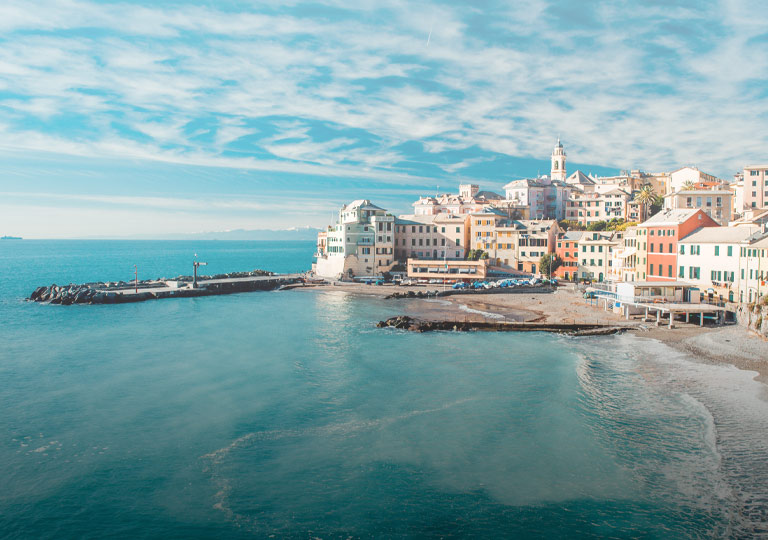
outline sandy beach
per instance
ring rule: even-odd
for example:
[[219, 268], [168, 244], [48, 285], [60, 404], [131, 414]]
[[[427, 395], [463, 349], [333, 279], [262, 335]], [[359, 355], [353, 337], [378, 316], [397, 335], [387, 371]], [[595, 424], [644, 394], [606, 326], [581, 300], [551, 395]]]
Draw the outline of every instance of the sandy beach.
[[[513, 294], [505, 293], [449, 296], [425, 299], [419, 298], [408, 299], [402, 314], [428, 320], [545, 322], [552, 323], [594, 323], [632, 328], [639, 337], [658, 340], [676, 349], [689, 353], [699, 361], [709, 363], [727, 363], [742, 369], [759, 372], [756, 379], [768, 385], [768, 343], [737, 324], [699, 327], [698, 324], [675, 321], [675, 328], [671, 329], [664, 325], [658, 327], [652, 322], [644, 322], [639, 318], [625, 319], [619, 315], [590, 304], [574, 288], [562, 287], [551, 293], [535, 293]], [[407, 287], [389, 285], [379, 286], [351, 283], [337, 283], [302, 287], [297, 290], [329, 289], [357, 295], [383, 297], [395, 292], [443, 290], [441, 286]]]

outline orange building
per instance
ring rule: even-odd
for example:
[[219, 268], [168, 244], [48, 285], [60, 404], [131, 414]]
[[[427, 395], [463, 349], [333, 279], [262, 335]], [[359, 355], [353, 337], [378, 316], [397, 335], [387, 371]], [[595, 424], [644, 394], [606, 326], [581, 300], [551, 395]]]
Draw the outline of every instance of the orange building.
[[568, 280], [576, 280], [578, 275], [578, 242], [585, 233], [584, 231], [571, 231], [558, 234], [555, 252], [563, 262], [561, 266], [553, 273], [555, 277]]
[[704, 227], [716, 227], [720, 225], [700, 209], [672, 209], [661, 211], [638, 226], [638, 243], [641, 238], [647, 248], [647, 259], [645, 267], [647, 281], [676, 281], [678, 241], [698, 229]]

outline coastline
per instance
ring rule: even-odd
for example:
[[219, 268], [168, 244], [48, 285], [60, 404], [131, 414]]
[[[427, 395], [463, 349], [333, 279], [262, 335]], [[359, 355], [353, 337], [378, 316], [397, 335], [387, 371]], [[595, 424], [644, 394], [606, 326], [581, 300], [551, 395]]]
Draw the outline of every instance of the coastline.
[[[733, 324], [720, 327], [700, 327], [696, 324], [676, 322], [674, 329], [643, 322], [638, 319], [626, 320], [619, 315], [596, 306], [591, 306], [573, 289], [561, 288], [550, 294], [506, 294], [462, 295], [431, 298], [407, 298], [401, 314], [432, 321], [477, 322], [532, 322], [565, 324], [570, 323], [591, 323], [626, 327], [634, 329], [635, 335], [640, 338], [659, 341], [678, 351], [685, 352], [697, 361], [710, 364], [729, 364], [743, 370], [757, 372], [755, 380], [768, 385], [768, 343], [741, 326]], [[436, 287], [400, 287], [367, 285], [355, 283], [338, 283], [298, 287], [293, 290], [313, 290], [336, 291], [354, 295], [383, 298], [396, 290], [401, 292], [434, 290]]]

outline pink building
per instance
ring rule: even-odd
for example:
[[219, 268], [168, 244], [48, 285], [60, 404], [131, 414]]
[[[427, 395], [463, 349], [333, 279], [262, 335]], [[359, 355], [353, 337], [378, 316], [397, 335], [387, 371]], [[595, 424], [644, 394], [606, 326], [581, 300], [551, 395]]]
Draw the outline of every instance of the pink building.
[[737, 209], [737, 213], [746, 210], [761, 209], [768, 208], [768, 165], [745, 166], [743, 174], [743, 209]]

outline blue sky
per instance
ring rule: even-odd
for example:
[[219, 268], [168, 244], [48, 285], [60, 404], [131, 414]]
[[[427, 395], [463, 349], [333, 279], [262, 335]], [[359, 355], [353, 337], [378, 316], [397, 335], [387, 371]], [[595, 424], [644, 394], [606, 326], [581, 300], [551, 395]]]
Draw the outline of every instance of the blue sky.
[[450, 190], [468, 180], [497, 191], [509, 180], [548, 172], [550, 150], [559, 135], [567, 149], [569, 170], [611, 174], [621, 169], [670, 170], [689, 164], [728, 179], [747, 163], [768, 161], [768, 15], [758, 1], [490, 1], [417, 2], [413, 1], [131, 2], [62, 0], [2, 1], [0, 16], [0, 233], [37, 237], [126, 236], [144, 234], [325, 225], [342, 202], [365, 197], [397, 213], [405, 213], [418, 195]]

